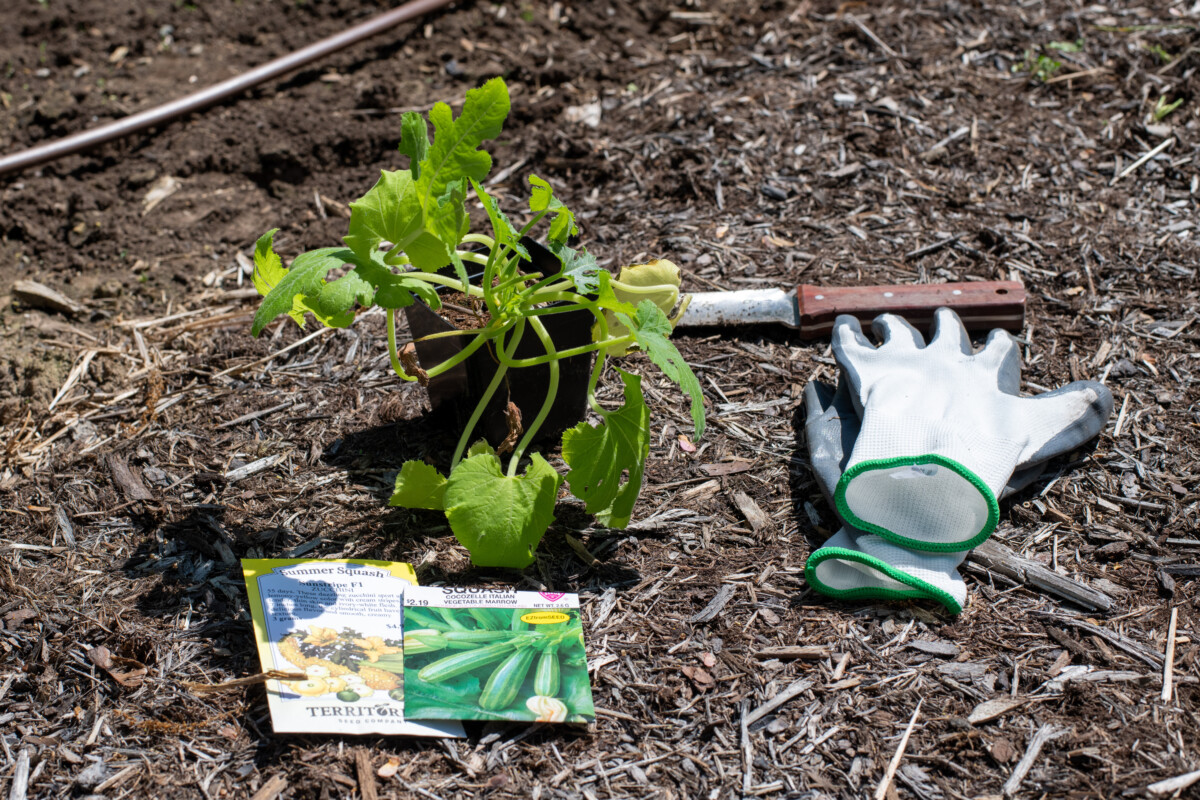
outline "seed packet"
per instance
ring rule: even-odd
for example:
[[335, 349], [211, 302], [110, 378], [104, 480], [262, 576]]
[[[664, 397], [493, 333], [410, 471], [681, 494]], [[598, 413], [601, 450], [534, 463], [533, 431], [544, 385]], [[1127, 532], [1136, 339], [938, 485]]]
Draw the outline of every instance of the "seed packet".
[[274, 728], [277, 733], [391, 734], [448, 737], [462, 737], [461, 722], [409, 722], [404, 712], [403, 597], [418, 582], [410, 564], [370, 560], [250, 559], [242, 561], [262, 670], [294, 673], [295, 678], [267, 681], [267, 695]]
[[403, 639], [405, 715], [410, 720], [504, 720], [554, 722], [590, 722], [595, 718], [578, 599], [575, 594], [440, 587], [417, 587], [406, 590]]

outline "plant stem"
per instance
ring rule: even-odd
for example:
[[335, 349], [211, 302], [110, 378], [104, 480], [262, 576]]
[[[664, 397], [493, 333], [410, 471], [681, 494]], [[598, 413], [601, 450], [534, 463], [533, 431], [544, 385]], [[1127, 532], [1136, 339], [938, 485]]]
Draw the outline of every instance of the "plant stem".
[[547, 352], [554, 359], [549, 362], [549, 382], [545, 399], [539, 412], [531, 425], [527, 426], [524, 434], [514, 450], [510, 459], [507, 473], [509, 477], [514, 477], [522, 455], [537, 433], [550, 411], [556, 398], [560, 379], [560, 370], [556, 351], [553, 341], [541, 320], [536, 317], [530, 317], [529, 322]]
[[582, 303], [576, 303], [574, 304], [535, 308], [529, 311], [525, 312], [525, 316], [545, 316], [585, 309], [592, 310], [590, 306]]
[[525, 281], [541, 277], [541, 273], [533, 273], [529, 274], [520, 274], [504, 281], [498, 284], [494, 287], [494, 291], [498, 292], [511, 286], [519, 284]]
[[[523, 359], [513, 359], [501, 356], [500, 362], [511, 368], [520, 368], [540, 365], [567, 358], [609, 348], [624, 348], [636, 341], [634, 336], [630, 334], [622, 337], [610, 339], [557, 352], [556, 354]], [[538, 318], [530, 317], [531, 321]]]
[[464, 428], [456, 447], [451, 464], [451, 471], [458, 465], [467, 446], [470, 436], [491, 399], [506, 374], [508, 367], [503, 363], [504, 357], [510, 356], [518, 346], [524, 332], [525, 322], [523, 319], [517, 321], [512, 330], [511, 346], [505, 349], [502, 339], [497, 349], [501, 359], [501, 363], [498, 367], [484, 393]]
[[388, 309], [386, 316], [387, 332], [389, 352], [392, 368], [397, 375], [406, 381], [415, 381], [417, 379], [406, 374], [403, 369], [398, 356], [396, 336], [396, 326], [395, 319], [396, 309]]
[[553, 282], [558, 281], [554, 284], [554, 291], [569, 291], [573, 289], [573, 284], [569, 281], [562, 281], [558, 280], [561, 272], [546, 277], [542, 277], [535, 283], [524, 290], [531, 295], [540, 290], [544, 289]]
[[500, 250], [493, 250], [488, 257], [481, 282], [482, 295], [490, 316], [495, 317], [499, 316], [493, 285], [495, 278], [497, 263], [500, 254]]
[[501, 335], [507, 330], [511, 329], [513, 325], [509, 324], [492, 332], [487, 329], [476, 333], [476, 337], [465, 347], [453, 356], [427, 371], [428, 377], [433, 378], [443, 374], [468, 358], [485, 343]]
[[522, 296], [523, 301], [531, 303], [540, 303], [563, 302], [576, 303], [593, 308], [598, 307], [597, 302], [575, 292], [571, 291], [549, 291], [543, 290], [531, 292], [527, 290]]
[[546, 216], [548, 209], [544, 209], [536, 214], [527, 224], [520, 229], [518, 236], [518, 240], [526, 235]]
[[474, 233], [467, 233], [460, 241], [468, 243], [481, 244], [491, 249], [495, 247], [495, 239], [484, 234]]
[[[648, 294], [658, 292], [662, 290], [665, 284], [658, 284], [647, 286], [641, 286], [622, 282], [614, 278], [610, 280], [610, 285], [618, 288], [630, 294]], [[672, 307], [678, 298], [678, 290], [672, 287], [676, 298], [671, 302]]]
[[457, 290], [466, 295], [477, 297], [482, 297], [484, 294], [483, 290], [472, 285], [465, 286], [456, 278], [442, 275], [435, 273], [407, 273], [414, 277], [425, 282], [446, 286]]
[[587, 390], [587, 400], [590, 407], [599, 415], [605, 418], [611, 413], [603, 408], [598, 402], [595, 395], [596, 388], [605, 366], [608, 356], [606, 351], [602, 351], [595, 361], [590, 375]]
[[[456, 254], [461, 260], [470, 262], [481, 265], [486, 263], [486, 257], [484, 254], [472, 251], [455, 250]], [[385, 256], [384, 263], [389, 266], [406, 266], [411, 265], [411, 260], [405, 255], [400, 254], [391, 257]]]
[[[438, 339], [459, 336], [474, 336], [480, 333], [482, 329], [473, 329], [465, 330], [455, 329], [426, 335], [414, 340], [415, 341], [423, 342]], [[486, 338], [494, 338], [494, 336], [490, 335]]]

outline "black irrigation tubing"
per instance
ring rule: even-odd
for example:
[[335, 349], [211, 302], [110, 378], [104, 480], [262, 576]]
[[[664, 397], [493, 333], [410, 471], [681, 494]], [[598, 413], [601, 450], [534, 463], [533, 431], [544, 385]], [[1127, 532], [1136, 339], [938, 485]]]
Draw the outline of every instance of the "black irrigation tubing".
[[235, 77], [181, 98], [96, 128], [0, 158], [0, 176], [64, 157], [154, 126], [161, 125], [182, 116], [218, 103], [262, 83], [306, 65], [400, 24], [448, 5], [453, 0], [412, 0], [400, 6], [339, 33]]

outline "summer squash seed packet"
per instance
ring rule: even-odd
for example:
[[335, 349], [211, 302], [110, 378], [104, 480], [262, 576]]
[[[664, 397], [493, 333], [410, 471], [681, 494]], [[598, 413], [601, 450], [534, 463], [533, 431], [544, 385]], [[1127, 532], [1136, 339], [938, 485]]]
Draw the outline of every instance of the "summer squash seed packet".
[[591, 722], [595, 716], [586, 658], [578, 595], [546, 592], [528, 592], [442, 587], [413, 587], [405, 592], [403, 641], [405, 717], [411, 720], [502, 720], [552, 722]]
[[276, 733], [388, 734], [445, 737], [463, 737], [461, 722], [414, 722], [406, 719], [404, 697], [403, 606], [405, 593], [417, 584], [410, 564], [369, 560], [247, 559], [242, 562], [262, 670], [297, 673], [296, 680], [268, 680], [266, 687], [271, 716]]

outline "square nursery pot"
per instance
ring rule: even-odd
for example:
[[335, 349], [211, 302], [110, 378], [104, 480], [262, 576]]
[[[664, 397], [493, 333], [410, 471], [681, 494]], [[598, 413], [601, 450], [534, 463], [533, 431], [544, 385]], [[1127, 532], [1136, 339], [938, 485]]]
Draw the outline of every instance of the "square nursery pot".
[[[548, 388], [549, 365], [510, 369], [487, 407], [476, 429], [495, 447], [504, 440], [508, 431], [505, 409], [510, 399], [517, 405], [526, 424], [530, 423], [540, 411]], [[427, 388], [432, 408], [451, 403], [460, 424], [466, 423], [496, 371], [498, 364], [490, 342], [454, 368], [430, 380]], [[587, 353], [559, 361], [560, 379], [558, 394], [537, 438], [549, 438], [578, 423], [585, 414], [588, 382], [595, 353]], [[430, 369], [461, 351], [471, 341], [469, 336], [445, 337], [422, 341], [422, 337], [457, 329], [450, 321], [418, 300], [404, 309], [421, 368]], [[592, 314], [587, 308], [540, 317], [559, 351], [591, 343]], [[533, 240], [525, 237], [522, 241], [530, 253], [532, 271], [551, 274], [562, 267], [557, 257]], [[534, 358], [547, 354], [536, 334], [527, 329], [513, 358]]]

